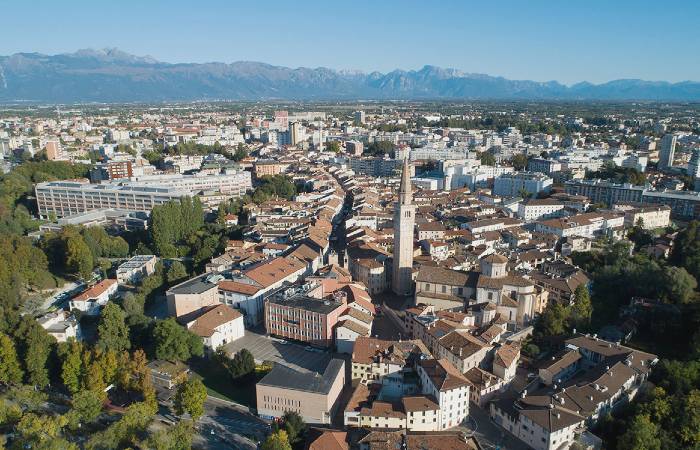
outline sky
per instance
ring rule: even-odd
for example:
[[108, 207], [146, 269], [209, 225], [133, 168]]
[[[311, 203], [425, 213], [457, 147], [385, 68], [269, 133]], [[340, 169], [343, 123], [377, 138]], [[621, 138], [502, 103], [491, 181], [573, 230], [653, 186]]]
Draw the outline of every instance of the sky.
[[231, 62], [245, 60], [294, 67], [321, 67], [387, 72], [396, 69], [418, 69], [427, 64], [515, 79], [554, 80], [569, 84], [582, 81], [598, 83], [623, 78], [671, 81], [700, 80], [700, 1], [696, 0], [518, 0], [424, 0], [264, 1], [97, 0], [0, 0], [3, 19], [0, 29], [0, 56], [20, 52], [67, 53], [86, 48], [117, 48], [136, 55], [149, 55], [164, 62]]

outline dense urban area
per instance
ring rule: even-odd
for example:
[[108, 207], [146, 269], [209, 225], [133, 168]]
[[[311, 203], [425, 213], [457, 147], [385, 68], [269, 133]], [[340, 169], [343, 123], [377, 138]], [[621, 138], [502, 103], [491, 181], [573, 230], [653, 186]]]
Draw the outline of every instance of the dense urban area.
[[584, 449], [645, 450], [700, 449], [700, 105], [679, 103], [511, 102], [367, 102], [339, 103], [265, 102], [104, 105], [5, 105], [0, 112], [0, 449], [146, 449], [379, 450]]

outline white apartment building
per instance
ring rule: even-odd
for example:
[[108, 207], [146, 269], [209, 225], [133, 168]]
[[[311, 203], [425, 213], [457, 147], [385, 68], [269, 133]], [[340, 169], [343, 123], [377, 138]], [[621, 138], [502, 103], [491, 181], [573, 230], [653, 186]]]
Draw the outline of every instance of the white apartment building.
[[201, 337], [206, 348], [212, 351], [214, 351], [221, 346], [234, 341], [244, 336], [244, 322], [243, 315], [238, 311], [226, 305], [219, 304], [204, 308], [202, 313], [195, 319], [187, 323], [187, 328], [193, 333]]
[[467, 417], [469, 413], [469, 392], [471, 383], [465, 378], [461, 372], [445, 359], [420, 360], [417, 366], [417, 370], [422, 388], [422, 393], [436, 399], [440, 407], [438, 423], [438, 430], [444, 430], [461, 424]]
[[77, 341], [82, 340], [82, 337], [80, 325], [74, 316], [69, 311], [59, 311], [48, 313], [37, 319], [38, 323], [52, 336], [59, 342], [65, 342], [71, 338]]
[[170, 187], [155, 187], [101, 184], [100, 185], [83, 182], [61, 181], [38, 183], [35, 187], [39, 216], [44, 219], [54, 216], [58, 218], [99, 209], [119, 209], [129, 211], [151, 211], [154, 206], [163, 204], [190, 195], [190, 192]]
[[91, 316], [98, 315], [101, 309], [117, 291], [118, 284], [116, 279], [106, 279], [101, 281], [69, 301], [69, 308], [71, 311], [75, 309], [81, 311], [85, 314]]
[[560, 238], [572, 236], [579, 236], [591, 238], [603, 234], [615, 234], [621, 232], [624, 226], [625, 218], [624, 213], [613, 211], [597, 212], [580, 214], [568, 217], [546, 220], [535, 223], [535, 231], [545, 233], [554, 234]]
[[535, 195], [540, 192], [549, 192], [550, 188], [553, 183], [553, 179], [541, 173], [535, 172], [519, 172], [511, 174], [505, 174], [495, 178], [494, 183], [493, 194], [502, 197], [519, 197], [523, 191], [531, 195]]
[[136, 283], [155, 272], [155, 268], [158, 258], [153, 255], [135, 255], [132, 258], [118, 266], [116, 273], [116, 277], [119, 284], [131, 284]]
[[130, 182], [135, 185], [151, 187], [170, 187], [195, 193], [201, 191], [213, 191], [240, 196], [245, 195], [246, 192], [252, 188], [252, 175], [249, 171], [227, 170], [226, 173], [207, 175], [197, 174], [191, 175], [175, 174], [151, 176], [133, 177]]
[[561, 216], [565, 214], [565, 205], [559, 201], [551, 199], [528, 199], [530, 200], [520, 202], [518, 205], [518, 210], [517, 214], [519, 218], [528, 222], [548, 218], [552, 218]]
[[643, 228], [648, 230], [667, 227], [670, 223], [671, 208], [663, 205], [661, 206], [651, 206], [628, 209], [624, 209], [624, 227], [632, 227], [638, 225], [641, 221]]

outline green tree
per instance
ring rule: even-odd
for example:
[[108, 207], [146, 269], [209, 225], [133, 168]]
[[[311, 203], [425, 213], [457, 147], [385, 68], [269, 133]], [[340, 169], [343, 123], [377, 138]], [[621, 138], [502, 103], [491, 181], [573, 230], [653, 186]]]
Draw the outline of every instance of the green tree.
[[19, 362], [16, 350], [13, 342], [11, 338], [4, 334], [0, 334], [0, 383], [9, 384], [19, 384], [22, 382], [23, 372]]
[[482, 165], [493, 166], [497, 165], [496, 164], [496, 160], [493, 154], [492, 154], [488, 152], [482, 152], [479, 156], [480, 161]]
[[131, 292], [127, 292], [122, 298], [122, 307], [127, 317], [136, 315], [139, 316], [144, 314], [145, 302], [145, 297], [141, 294], [135, 294]]
[[272, 433], [261, 446], [261, 450], [292, 450], [286, 430], [279, 430]]
[[232, 154], [232, 159], [235, 161], [240, 161], [244, 159], [248, 156], [248, 152], [246, 150], [244, 145], [240, 143], [239, 143], [233, 155]]
[[188, 274], [186, 267], [179, 261], [174, 261], [168, 269], [166, 277], [168, 282], [172, 284], [183, 279], [187, 278]]
[[696, 448], [700, 447], [700, 390], [694, 388], [684, 400], [683, 409], [681, 416], [679, 433], [682, 441], [687, 447], [685, 448]]
[[61, 379], [68, 390], [73, 394], [77, 393], [81, 388], [81, 383], [83, 366], [82, 365], [83, 361], [82, 359], [83, 347], [78, 341], [73, 341], [68, 344], [63, 353], [63, 358], [61, 369]]
[[284, 428], [288, 435], [289, 442], [293, 444], [302, 440], [306, 430], [306, 424], [301, 416], [297, 412], [291, 411], [286, 411], [282, 417], [282, 421]]
[[94, 267], [94, 262], [92, 254], [89, 248], [82, 237], [79, 235], [71, 235], [66, 242], [66, 269], [69, 273], [80, 277], [84, 279], [89, 279]]
[[89, 423], [97, 419], [102, 410], [103, 404], [103, 398], [100, 394], [90, 390], [85, 390], [76, 393], [73, 397], [71, 407], [78, 420], [82, 422]]
[[97, 331], [98, 335], [97, 347], [103, 350], [111, 350], [119, 352], [130, 348], [129, 331], [125, 321], [126, 316], [123, 310], [115, 302], [108, 302], [103, 309]]
[[661, 450], [661, 442], [658, 437], [659, 433], [659, 429], [657, 425], [653, 423], [647, 415], [636, 415], [626, 432], [620, 436], [617, 445], [618, 450]]
[[228, 366], [229, 371], [234, 379], [240, 378], [251, 374], [255, 369], [255, 363], [254, 358], [251, 352], [244, 348], [235, 354]]
[[341, 147], [340, 142], [336, 141], [328, 141], [326, 144], [326, 151], [337, 153], [341, 152]]
[[689, 303], [695, 299], [695, 290], [697, 287], [697, 282], [694, 277], [687, 272], [683, 267], [668, 266], [664, 269], [663, 276], [663, 285], [667, 289], [669, 298], [673, 303], [680, 304]]
[[200, 379], [196, 378], [191, 378], [179, 385], [174, 399], [174, 403], [177, 414], [180, 415], [187, 413], [196, 421], [204, 412], [204, 403], [207, 397], [207, 392], [206, 388]]
[[593, 310], [590, 295], [588, 289], [585, 284], [581, 284], [575, 289], [574, 296], [574, 303], [572, 307], [571, 313], [575, 324], [580, 327], [581, 326], [586, 327], [590, 322]]
[[515, 170], [519, 171], [523, 170], [527, 167], [528, 161], [528, 159], [526, 155], [522, 153], [516, 155], [512, 158], [511, 162]]
[[27, 316], [25, 316], [19, 326], [18, 331], [20, 346], [18, 347], [21, 360], [24, 361], [26, 377], [29, 384], [40, 387], [45, 387], [49, 382], [49, 374], [47, 364], [50, 353], [51, 354], [55, 341], [35, 320]]
[[556, 336], [564, 334], [566, 331], [566, 323], [569, 317], [569, 310], [558, 302], [554, 302], [547, 305], [543, 313], [536, 324], [536, 330], [544, 336]]
[[155, 356], [159, 359], [185, 361], [194, 355], [199, 356], [203, 355], [203, 346], [202, 339], [177, 323], [173, 317], [169, 319], [158, 321], [155, 326], [153, 334], [155, 345]]
[[146, 445], [141, 447], [156, 450], [190, 450], [192, 446], [192, 437], [195, 433], [192, 422], [188, 421], [180, 421], [174, 425], [151, 435], [148, 440]]

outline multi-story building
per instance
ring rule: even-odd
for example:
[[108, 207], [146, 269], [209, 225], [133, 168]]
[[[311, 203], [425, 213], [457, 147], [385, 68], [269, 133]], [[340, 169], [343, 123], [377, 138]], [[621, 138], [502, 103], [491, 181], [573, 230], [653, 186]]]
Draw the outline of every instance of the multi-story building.
[[620, 184], [599, 180], [570, 180], [565, 183], [565, 189], [567, 194], [574, 195], [580, 195], [588, 197], [594, 203], [602, 203], [610, 207], [619, 202], [638, 202], [642, 201], [642, 195], [644, 192], [644, 186], [636, 186], [628, 183]]
[[152, 187], [158, 188], [171, 187], [187, 191], [192, 194], [204, 191], [213, 191], [234, 196], [243, 196], [246, 192], [252, 188], [252, 177], [251, 172], [240, 170], [226, 170], [225, 173], [209, 174], [196, 173], [192, 175], [174, 174], [133, 177], [131, 183], [122, 182], [118, 185], [128, 185]]
[[541, 192], [549, 192], [554, 179], [538, 172], [516, 172], [518, 173], [504, 174], [494, 179], [494, 183], [493, 194], [502, 197], [517, 197], [522, 196], [524, 192], [529, 195], [535, 195]]
[[76, 296], [69, 301], [69, 308], [71, 311], [75, 309], [81, 311], [85, 314], [91, 316], [98, 315], [101, 309], [117, 291], [118, 287], [118, 283], [116, 279], [106, 279], [99, 282], [90, 288]]
[[295, 295], [288, 298], [271, 297], [265, 304], [265, 326], [268, 334], [304, 342], [320, 347], [333, 347], [334, 330], [342, 313], [346, 309], [347, 305], [341, 302], [324, 299], [313, 298], [305, 295]]
[[136, 283], [155, 272], [155, 268], [158, 258], [153, 255], [135, 255], [127, 261], [119, 265], [116, 271], [116, 275], [117, 281], [121, 284], [131, 284]]
[[666, 205], [670, 207], [672, 216], [680, 218], [692, 219], [700, 217], [700, 192], [680, 191], [644, 191], [642, 195], [641, 202], [646, 205]]
[[560, 201], [550, 198], [545, 199], [529, 199], [518, 204], [518, 217], [526, 221], [531, 221], [557, 217], [561, 216], [566, 214], [565, 205]]
[[658, 168], [662, 170], [671, 168], [673, 166], [675, 150], [677, 138], [675, 134], [667, 134], [662, 137], [660, 144]]
[[44, 315], [37, 319], [38, 323], [46, 330], [48, 334], [52, 336], [59, 342], [65, 342], [69, 339], [73, 339], [80, 342], [82, 339], [80, 324], [75, 317], [69, 311], [62, 311], [51, 312]]
[[133, 176], [132, 162], [127, 160], [128, 161], [111, 161], [107, 163], [106, 171], [109, 179], [111, 180], [118, 179], [127, 179]]
[[151, 211], [155, 206], [190, 195], [189, 191], [168, 187], [159, 188], [143, 186], [101, 184], [97, 185], [84, 182], [60, 181], [36, 183], [35, 191], [39, 216], [44, 219], [54, 216], [59, 218], [98, 209], [117, 209], [129, 211]]
[[661, 206], [655, 206], [624, 208], [624, 223], [625, 227], [632, 227], [641, 224], [644, 229], [654, 229], [668, 227], [670, 222], [671, 207], [663, 205]]
[[218, 281], [224, 278], [219, 275], [205, 274], [193, 278], [178, 284], [170, 288], [166, 292], [166, 296], [169, 316], [179, 317], [199, 311], [203, 308], [219, 304]]
[[530, 172], [538, 172], [550, 175], [555, 172], [559, 172], [562, 170], [562, 166], [560, 162], [555, 160], [550, 159], [538, 158], [533, 158], [528, 161], [527, 170]]
[[561, 238], [573, 236], [580, 236], [592, 238], [599, 235], [604, 235], [617, 236], [621, 235], [624, 225], [625, 218], [624, 213], [617, 211], [604, 211], [600, 212], [585, 213], [562, 218], [558, 218], [540, 221], [535, 223], [535, 231], [545, 233], [553, 234]]
[[363, 152], [364, 148], [364, 146], [362, 142], [354, 140], [350, 140], [345, 143], [347, 153], [354, 156], [361, 156]]
[[338, 405], [338, 399], [345, 384], [345, 362], [341, 359], [335, 358], [330, 361], [322, 374], [303, 372], [278, 364], [256, 384], [257, 411], [260, 416], [267, 419], [274, 419], [282, 417], [288, 410], [298, 413], [306, 423], [315, 424], [330, 424]]
[[421, 384], [423, 394], [436, 399], [439, 406], [438, 423], [437, 430], [444, 430], [461, 424], [467, 417], [469, 413], [469, 392], [471, 384], [458, 369], [445, 359], [425, 359], [419, 361], [416, 367]]
[[234, 341], [244, 336], [244, 323], [242, 314], [238, 311], [224, 304], [218, 304], [202, 308], [197, 312], [195, 317], [188, 317], [186, 325], [189, 331], [202, 338], [205, 347], [210, 351], [214, 351], [221, 346]]

